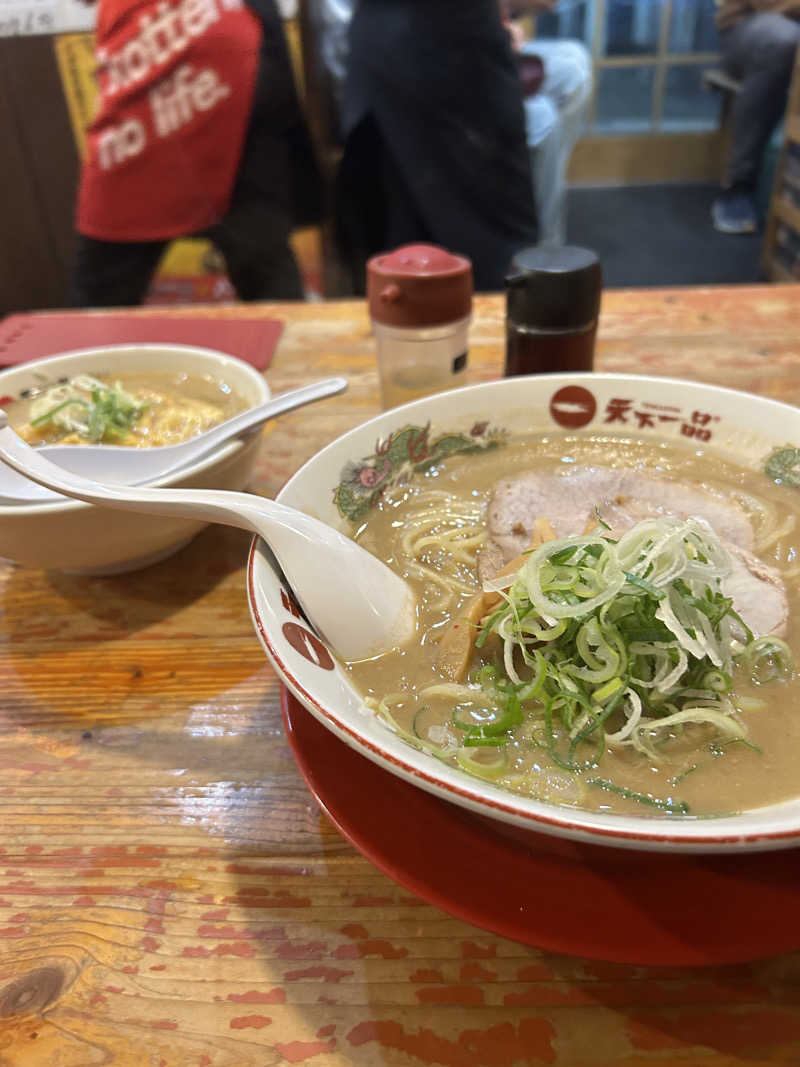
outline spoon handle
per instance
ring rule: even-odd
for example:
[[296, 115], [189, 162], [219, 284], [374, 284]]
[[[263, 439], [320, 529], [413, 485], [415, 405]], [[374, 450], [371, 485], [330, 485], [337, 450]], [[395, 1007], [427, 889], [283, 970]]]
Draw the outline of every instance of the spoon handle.
[[221, 441], [225, 441], [244, 433], [285, 412], [324, 398], [338, 394], [346, 390], [348, 386], [347, 380], [340, 377], [326, 379], [289, 391], [234, 416], [205, 432], [197, 441], [202, 443], [202, 453], [209, 451]]
[[53, 463], [28, 444], [9, 426], [6, 413], [0, 409], [0, 458], [19, 473], [45, 487], [72, 498], [117, 509], [177, 516], [238, 527], [257, 533], [260, 528], [247, 517], [256, 501], [264, 511], [282, 507], [274, 502], [248, 493], [203, 489], [152, 489], [117, 485], [108, 486], [71, 472]]

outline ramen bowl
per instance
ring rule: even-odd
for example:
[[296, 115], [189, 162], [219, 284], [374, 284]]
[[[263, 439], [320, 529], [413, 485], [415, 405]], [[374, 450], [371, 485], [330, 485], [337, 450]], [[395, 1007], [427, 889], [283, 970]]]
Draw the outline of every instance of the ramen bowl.
[[[191, 540], [206, 524], [196, 521], [120, 511], [71, 500], [31, 503], [0, 503], [0, 555], [24, 566], [95, 575], [112, 574], [138, 569], [171, 555]], [[35, 390], [40, 390], [80, 373], [124, 380], [126, 376], [165, 373], [203, 377], [224, 383], [241, 399], [243, 410], [268, 400], [271, 392], [263, 376], [247, 363], [226, 354], [198, 347], [168, 344], [129, 344], [80, 350], [34, 361], [0, 372], [0, 405], [13, 418], [14, 406]], [[157, 486], [242, 490], [250, 483], [258, 454], [260, 433], [254, 432], [219, 446], [205, 456], [150, 484]]]
[[[306, 463], [283, 489], [278, 499], [351, 533], [386, 492], [425, 471], [444, 457], [462, 453], [470, 457], [491, 448], [500, 451], [516, 436], [534, 434], [623, 438], [627, 441], [688, 447], [691, 452], [749, 469], [792, 500], [800, 483], [800, 416], [794, 407], [740, 392], [679, 380], [619, 375], [545, 375], [486, 383], [428, 397], [384, 413], [341, 437]], [[303, 618], [268, 548], [256, 539], [250, 555], [248, 581], [252, 618], [265, 650], [288, 689], [332, 734], [394, 776], [462, 808], [515, 828], [614, 848], [687, 852], [729, 852], [776, 849], [800, 844], [800, 797], [711, 818], [593, 811], [511, 793], [413, 747], [375, 715], [326, 645]]]

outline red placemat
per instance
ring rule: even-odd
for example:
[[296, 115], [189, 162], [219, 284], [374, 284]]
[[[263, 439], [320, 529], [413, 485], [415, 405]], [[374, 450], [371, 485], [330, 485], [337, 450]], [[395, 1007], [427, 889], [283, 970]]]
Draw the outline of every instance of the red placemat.
[[260, 370], [265, 370], [270, 364], [284, 325], [281, 321], [269, 319], [229, 319], [218, 317], [171, 317], [78, 312], [74, 313], [13, 314], [0, 322], [0, 367], [79, 349], [114, 344], [145, 342], [186, 344], [215, 349], [242, 359]]

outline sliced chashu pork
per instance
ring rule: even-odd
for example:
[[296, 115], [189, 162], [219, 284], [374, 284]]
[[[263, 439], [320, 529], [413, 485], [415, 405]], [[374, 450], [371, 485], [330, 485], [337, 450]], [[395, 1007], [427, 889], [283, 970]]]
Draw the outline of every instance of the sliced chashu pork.
[[753, 531], [747, 515], [736, 503], [697, 487], [682, 485], [657, 476], [633, 470], [592, 467], [573, 467], [557, 475], [529, 472], [497, 482], [494, 487], [487, 514], [490, 538], [501, 547], [508, 559], [525, 548], [533, 521], [544, 514], [548, 517], [558, 537], [581, 531], [593, 516], [596, 508], [611, 526], [624, 519], [630, 525], [645, 518], [668, 515], [683, 518], [695, 516], [705, 519], [721, 539], [749, 550], [753, 549]]
[[725, 544], [730, 554], [733, 566], [732, 574], [722, 581], [722, 588], [726, 595], [733, 598], [734, 607], [756, 636], [772, 633], [783, 636], [788, 625], [789, 611], [784, 583], [779, 573], [751, 553], [729, 543]]
[[755, 634], [784, 633], [788, 620], [788, 604], [781, 575], [752, 554], [753, 529], [744, 511], [736, 503], [697, 487], [681, 485], [660, 477], [635, 471], [579, 467], [560, 474], [527, 473], [495, 483], [487, 513], [490, 538], [479, 557], [478, 568], [481, 582], [495, 575], [500, 567], [526, 547], [530, 530], [538, 517], [546, 514], [559, 538], [584, 531], [595, 515], [595, 508], [617, 535], [646, 517], [673, 516], [679, 518], [697, 517], [709, 522], [730, 553], [734, 570], [722, 584], [723, 591], [734, 599], [734, 606]]

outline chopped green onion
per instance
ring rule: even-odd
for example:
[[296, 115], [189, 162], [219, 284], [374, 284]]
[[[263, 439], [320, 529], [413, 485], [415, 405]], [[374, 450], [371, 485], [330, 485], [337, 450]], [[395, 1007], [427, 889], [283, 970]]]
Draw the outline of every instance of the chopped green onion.
[[46, 412], [38, 417], [31, 420], [31, 426], [41, 426], [53, 420], [54, 416], [68, 407], [76, 405], [82, 406], [88, 410], [88, 404], [83, 400], [79, 398], [69, 398], [57, 404]]
[[455, 758], [458, 765], [464, 770], [482, 779], [492, 781], [500, 777], [505, 773], [507, 766], [507, 759], [505, 753], [501, 750], [493, 750], [490, 758], [485, 748], [474, 751], [466, 750], [462, 747], [456, 751]]
[[593, 692], [593, 698], [599, 703], [603, 703], [609, 697], [622, 688], [624, 684], [621, 678], [615, 677], [603, 686]]
[[742, 656], [750, 671], [752, 680], [758, 684], [790, 679], [793, 673], [793, 656], [787, 643], [774, 635], [766, 635], [752, 641], [747, 645]]
[[685, 802], [668, 799], [661, 799], [623, 787], [602, 778], [593, 778], [586, 781], [587, 786], [596, 787], [641, 804], [657, 808], [665, 812], [672, 814], [687, 815], [691, 809]]
[[[616, 541], [596, 533], [552, 540], [532, 550], [516, 575], [503, 579], [503, 603], [483, 624], [476, 643], [480, 650], [491, 636], [497, 647], [497, 661], [472, 672], [469, 686], [450, 683], [425, 687], [419, 696], [448, 700], [454, 709], [445, 740], [454, 744], [446, 756], [474, 774], [473, 762], [482, 751], [480, 776], [501, 776], [515, 744], [520, 750], [534, 743], [546, 749], [552, 762], [577, 779], [601, 765], [607, 750], [627, 746], [655, 763], [669, 753], [671, 739], [678, 738], [708, 752], [708, 745], [743, 744], [753, 749], [738, 710], [748, 708], [748, 698], [736, 698], [735, 672], [743, 668], [758, 683], [789, 677], [794, 669], [787, 643], [773, 636], [754, 638], [721, 585], [731, 570], [731, 557], [707, 525], [698, 521], [661, 518], [640, 522]], [[588, 783], [673, 814], [686, 814], [684, 802], [658, 799], [594, 777]], [[706, 728], [695, 739], [691, 726]]]
[[117, 382], [110, 386], [86, 374], [75, 376], [67, 382], [55, 386], [36, 399], [31, 408], [31, 425], [38, 427], [51, 425], [67, 434], [73, 433], [93, 443], [124, 438], [148, 406], [139, 402]]
[[467, 748], [474, 747], [502, 747], [507, 745], [511, 739], [507, 736], [493, 736], [477, 733], [473, 733], [467, 735], [463, 740], [462, 745]]
[[665, 596], [664, 591], [658, 588], [650, 582], [630, 572], [624, 571], [626, 580], [631, 584], [643, 589], [651, 595], [660, 600]]
[[732, 679], [730, 675], [725, 672], [718, 670], [709, 671], [703, 678], [702, 687], [709, 690], [713, 693], [724, 693], [729, 692], [732, 687]]
[[600, 526], [607, 531], [611, 531], [611, 527], [603, 518], [597, 506], [595, 506], [594, 511], [595, 517], [598, 524]]

